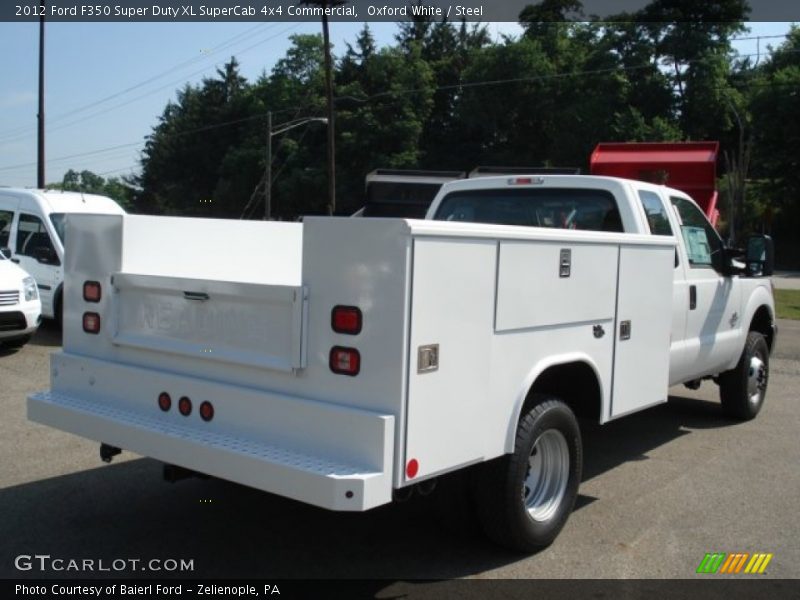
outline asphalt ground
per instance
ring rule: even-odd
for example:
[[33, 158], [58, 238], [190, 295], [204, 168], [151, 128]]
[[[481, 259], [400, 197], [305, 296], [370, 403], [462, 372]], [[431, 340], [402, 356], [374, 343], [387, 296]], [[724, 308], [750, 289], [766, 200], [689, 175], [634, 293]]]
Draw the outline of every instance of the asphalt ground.
[[[585, 468], [577, 507], [555, 544], [537, 554], [522, 556], [492, 545], [449, 504], [426, 497], [360, 514], [334, 513], [219, 480], [190, 479], [174, 484], [162, 482], [160, 463], [125, 452], [110, 465], [100, 463], [97, 444], [26, 420], [25, 395], [48, 386], [48, 354], [60, 345], [60, 333], [46, 324], [29, 345], [18, 351], [0, 351], [0, 578], [80, 577], [84, 574], [16, 570], [14, 563], [18, 555], [41, 554], [68, 559], [193, 559], [194, 571], [174, 574], [182, 577], [373, 578], [385, 580], [380, 589], [389, 597], [405, 580], [468, 578], [697, 578], [696, 569], [707, 552], [766, 552], [775, 554], [762, 578], [798, 578], [800, 574], [800, 519], [796, 518], [800, 489], [800, 405], [800, 321], [781, 321], [777, 349], [771, 360], [771, 377], [765, 406], [757, 419], [743, 424], [722, 417], [715, 384], [706, 381], [698, 391], [675, 387], [668, 403], [603, 426], [584, 424]], [[121, 575], [164, 577], [164, 572], [117, 573]]]

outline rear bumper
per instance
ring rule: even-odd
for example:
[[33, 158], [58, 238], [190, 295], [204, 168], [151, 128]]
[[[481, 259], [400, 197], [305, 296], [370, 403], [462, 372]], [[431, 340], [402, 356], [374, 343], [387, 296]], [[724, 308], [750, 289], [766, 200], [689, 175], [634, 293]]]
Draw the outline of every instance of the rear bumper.
[[[193, 379], [60, 353], [52, 357], [54, 390], [35, 394], [28, 397], [28, 419], [68, 432], [190, 469], [332, 510], [363, 511], [392, 501], [391, 473], [394, 429], [394, 417], [304, 399], [284, 397], [254, 390]], [[185, 418], [176, 412], [177, 396], [169, 413], [160, 412], [155, 401], [159, 392], [166, 390], [178, 390], [194, 399], [217, 399], [215, 420], [206, 424], [195, 414]], [[255, 413], [266, 415], [269, 421], [253, 417]]]

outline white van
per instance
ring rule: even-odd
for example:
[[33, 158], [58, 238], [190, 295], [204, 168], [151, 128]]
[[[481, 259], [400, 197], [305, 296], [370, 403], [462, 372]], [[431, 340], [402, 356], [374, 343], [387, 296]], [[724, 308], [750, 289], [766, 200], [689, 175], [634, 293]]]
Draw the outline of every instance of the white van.
[[41, 319], [41, 306], [35, 280], [31, 276], [18, 266], [12, 263], [0, 251], [0, 346], [19, 347], [28, 342], [40, 323]]
[[0, 188], [0, 250], [12, 261], [18, 264], [35, 279], [41, 299], [42, 316], [60, 320], [62, 296], [64, 249], [64, 228], [66, 215], [73, 213], [110, 214], [124, 214], [124, 210], [112, 199], [98, 195], [50, 190]]

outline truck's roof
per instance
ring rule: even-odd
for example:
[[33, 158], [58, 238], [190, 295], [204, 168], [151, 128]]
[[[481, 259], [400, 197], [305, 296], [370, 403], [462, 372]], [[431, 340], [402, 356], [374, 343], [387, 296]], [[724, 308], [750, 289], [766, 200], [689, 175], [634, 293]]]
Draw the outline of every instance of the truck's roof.
[[563, 187], [570, 186], [584, 188], [598, 187], [606, 188], [610, 184], [618, 184], [623, 181], [631, 181], [614, 177], [583, 175], [546, 175], [534, 173], [517, 173], [497, 176], [485, 176], [448, 182], [443, 185], [442, 191], [451, 191], [461, 189], [482, 189], [501, 188], [519, 186], [528, 186], [532, 187], [543, 186]]

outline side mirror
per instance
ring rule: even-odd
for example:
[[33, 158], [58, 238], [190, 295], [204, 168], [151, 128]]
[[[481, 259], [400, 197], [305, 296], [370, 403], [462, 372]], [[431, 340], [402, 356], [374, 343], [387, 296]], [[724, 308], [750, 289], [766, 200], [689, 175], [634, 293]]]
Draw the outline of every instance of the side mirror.
[[746, 270], [746, 274], [753, 277], [762, 276], [771, 276], [774, 271], [774, 244], [772, 238], [766, 235], [756, 235], [748, 237], [747, 241], [745, 256]]
[[37, 261], [43, 264], [58, 265], [59, 261], [55, 251], [52, 247], [46, 246], [41, 246], [34, 249], [33, 256]]

